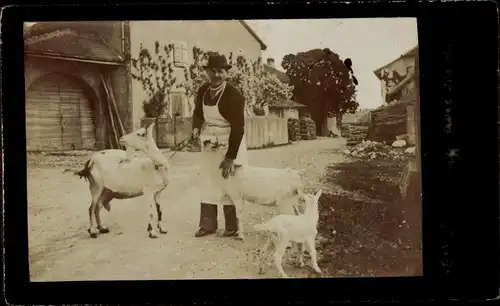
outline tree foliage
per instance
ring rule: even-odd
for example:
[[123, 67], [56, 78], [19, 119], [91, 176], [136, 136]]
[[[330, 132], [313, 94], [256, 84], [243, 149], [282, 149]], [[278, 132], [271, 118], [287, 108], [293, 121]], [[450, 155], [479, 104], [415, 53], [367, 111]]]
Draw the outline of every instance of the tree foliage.
[[[280, 81], [278, 78], [264, 71], [260, 57], [257, 61], [253, 62], [240, 55], [235, 57], [231, 53], [228, 57], [229, 63], [233, 66], [229, 71], [229, 77], [228, 82], [238, 88], [245, 98], [246, 104], [246, 115], [253, 115], [259, 113], [259, 109], [268, 103], [280, 100], [291, 98], [293, 87]], [[207, 51], [194, 47], [193, 50], [193, 63], [185, 72], [185, 81], [182, 86], [185, 88], [188, 96], [193, 99], [198, 89], [204, 83], [209, 81], [203, 67], [209, 56], [217, 54], [217, 52]]]
[[293, 89], [294, 87], [281, 81], [276, 75], [265, 72], [263, 72], [261, 76], [257, 78], [259, 84], [258, 88], [260, 90], [257, 95], [257, 104], [261, 106], [274, 104], [284, 100], [288, 100], [292, 98], [293, 94]]
[[313, 118], [320, 118], [322, 114], [327, 114], [331, 117], [341, 115], [345, 113], [354, 113], [359, 104], [356, 101], [356, 87], [357, 81], [352, 74], [350, 58], [343, 62], [338, 55], [329, 49], [314, 49], [306, 52], [302, 52], [295, 54], [288, 54], [283, 58], [282, 65], [290, 79], [291, 83], [294, 87], [293, 94], [296, 101], [308, 106]]
[[147, 95], [147, 99], [143, 101], [143, 109], [146, 117], [151, 118], [159, 117], [166, 114], [165, 109], [169, 106], [171, 89], [178, 86], [176, 83], [176, 79], [173, 75], [174, 70], [170, 55], [173, 49], [173, 45], [171, 44], [160, 46], [159, 42], [155, 40], [154, 50], [151, 52], [141, 44], [139, 54], [137, 58], [131, 58], [132, 69], [131, 74], [133, 79], [140, 82], [144, 91]]

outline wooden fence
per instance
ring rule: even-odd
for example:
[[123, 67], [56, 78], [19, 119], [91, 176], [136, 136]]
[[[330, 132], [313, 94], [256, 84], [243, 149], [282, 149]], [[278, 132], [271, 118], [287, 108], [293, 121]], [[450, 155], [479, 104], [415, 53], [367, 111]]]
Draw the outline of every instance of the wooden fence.
[[[287, 120], [272, 116], [255, 116], [246, 118], [245, 123], [246, 143], [248, 148], [259, 148], [271, 145], [279, 145], [288, 143], [288, 139]], [[154, 137], [159, 148], [171, 147], [185, 140], [190, 134], [192, 127], [192, 118], [177, 118], [174, 125], [174, 119], [158, 118], [155, 128]], [[143, 126], [156, 120], [149, 118], [143, 118], [141, 126]]]
[[287, 120], [273, 116], [255, 116], [246, 118], [245, 122], [246, 142], [248, 148], [259, 148], [270, 145], [279, 145], [289, 143], [288, 134]]

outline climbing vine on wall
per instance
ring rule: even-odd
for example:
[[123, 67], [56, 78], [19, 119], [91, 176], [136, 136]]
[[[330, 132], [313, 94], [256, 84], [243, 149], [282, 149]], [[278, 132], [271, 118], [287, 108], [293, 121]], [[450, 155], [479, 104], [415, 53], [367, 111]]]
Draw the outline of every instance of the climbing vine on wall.
[[146, 117], [151, 118], [160, 117], [164, 115], [168, 116], [168, 112], [165, 112], [170, 102], [170, 92], [174, 87], [178, 87], [181, 85], [176, 83], [176, 79], [173, 73], [174, 71], [171, 59], [171, 53], [173, 49], [173, 45], [169, 44], [161, 46], [159, 42], [155, 40], [154, 50], [150, 51], [141, 44], [139, 54], [137, 58], [131, 58], [132, 69], [131, 74], [133, 79], [141, 83], [143, 89], [147, 96], [143, 103], [143, 109]]

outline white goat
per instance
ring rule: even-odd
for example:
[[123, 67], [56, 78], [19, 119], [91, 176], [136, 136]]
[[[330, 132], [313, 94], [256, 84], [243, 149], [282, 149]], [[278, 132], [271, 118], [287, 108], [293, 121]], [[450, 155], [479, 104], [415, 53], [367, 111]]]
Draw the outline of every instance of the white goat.
[[[88, 231], [92, 238], [96, 238], [98, 232], [107, 234], [110, 230], [102, 224], [100, 217], [100, 211], [102, 207], [110, 212], [110, 201], [114, 199], [125, 199], [138, 197], [144, 195], [151, 199], [149, 207], [149, 222], [147, 230], [150, 238], [158, 238], [157, 230], [164, 235], [168, 232], [161, 226], [162, 216], [162, 209], [159, 201], [161, 193], [167, 186], [169, 182], [168, 175], [169, 167], [168, 160], [157, 147], [152, 135], [154, 123], [145, 128], [141, 128], [120, 138], [120, 144], [127, 147], [127, 151], [115, 149], [103, 150], [93, 154], [85, 164], [83, 169], [73, 173], [88, 180], [92, 199], [89, 210], [90, 227]], [[147, 157], [134, 157], [132, 151], [139, 150], [145, 153]]]
[[248, 165], [240, 167], [236, 167], [233, 173], [226, 179], [222, 178], [221, 171], [218, 167], [223, 156], [219, 148], [223, 146], [216, 141], [210, 140], [206, 140], [202, 142], [202, 151], [215, 150], [221, 153], [208, 155], [215, 159], [205, 163], [205, 169], [210, 175], [213, 184], [222, 187], [225, 193], [232, 201], [235, 206], [238, 225], [238, 233], [236, 239], [244, 240], [244, 229], [243, 225], [244, 215], [244, 205], [245, 201], [255, 204], [270, 206], [278, 206], [280, 213], [294, 214], [293, 209], [299, 198], [299, 193], [303, 188], [303, 184], [300, 171], [287, 168], [283, 169], [275, 168], [260, 167]]
[[274, 259], [276, 267], [281, 277], [288, 278], [282, 267], [282, 259], [285, 253], [287, 245], [291, 241], [294, 246], [297, 250], [296, 264], [300, 267], [304, 267], [302, 247], [304, 243], [311, 257], [311, 266], [317, 273], [321, 274], [322, 272], [317, 263], [317, 257], [315, 245], [315, 240], [317, 233], [317, 226], [319, 217], [318, 206], [318, 202], [323, 190], [319, 190], [315, 195], [311, 194], [304, 194], [299, 190], [300, 197], [304, 199], [305, 205], [305, 210], [303, 214], [295, 215], [285, 215], [283, 214], [275, 216], [263, 224], [254, 225], [254, 229], [258, 231], [265, 231], [270, 234], [261, 252], [260, 256], [259, 273], [263, 274], [266, 260], [272, 249], [274, 249]]

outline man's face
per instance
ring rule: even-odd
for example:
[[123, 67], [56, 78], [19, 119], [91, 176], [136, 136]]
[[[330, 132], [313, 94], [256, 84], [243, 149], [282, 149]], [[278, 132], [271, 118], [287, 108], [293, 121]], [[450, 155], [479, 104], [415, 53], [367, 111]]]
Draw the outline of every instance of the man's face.
[[222, 68], [208, 68], [207, 71], [212, 86], [218, 86], [222, 84], [226, 79], [228, 75], [228, 74], [227, 70]]

